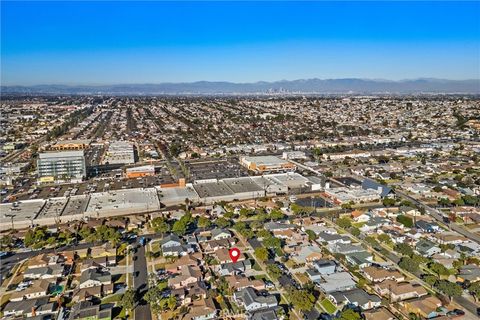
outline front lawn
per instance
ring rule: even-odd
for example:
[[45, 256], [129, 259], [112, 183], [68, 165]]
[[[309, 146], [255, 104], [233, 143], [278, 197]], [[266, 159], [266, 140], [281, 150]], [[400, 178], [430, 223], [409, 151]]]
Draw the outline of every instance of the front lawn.
[[320, 304], [325, 310], [326, 311], [330, 314], [334, 314], [337, 310], [337, 309], [333, 303], [329, 300], [326, 297]]

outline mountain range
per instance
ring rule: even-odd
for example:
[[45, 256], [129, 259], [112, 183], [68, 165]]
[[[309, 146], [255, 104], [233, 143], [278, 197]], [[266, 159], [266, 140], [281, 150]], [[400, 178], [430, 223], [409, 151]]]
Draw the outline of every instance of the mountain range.
[[386, 80], [377, 80], [353, 78], [339, 79], [318, 79], [285, 80], [272, 82], [263, 81], [250, 83], [216, 82], [204, 81], [181, 83], [137, 84], [91, 85], [44, 85], [22, 86], [1, 86], [1, 94], [86, 94], [95, 95], [99, 94], [110, 95], [226, 95], [259, 94], [480, 94], [480, 79], [468, 80], [451, 80], [427, 78], [411, 80], [394, 81]]

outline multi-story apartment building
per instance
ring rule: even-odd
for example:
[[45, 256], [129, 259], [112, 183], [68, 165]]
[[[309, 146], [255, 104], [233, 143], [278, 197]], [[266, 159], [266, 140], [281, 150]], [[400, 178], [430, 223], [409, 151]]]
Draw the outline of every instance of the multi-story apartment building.
[[39, 154], [39, 158], [37, 161], [38, 180], [40, 183], [49, 182], [59, 182], [63, 181], [80, 182], [86, 175], [86, 168], [84, 152], [80, 150], [78, 151], [44, 152]]

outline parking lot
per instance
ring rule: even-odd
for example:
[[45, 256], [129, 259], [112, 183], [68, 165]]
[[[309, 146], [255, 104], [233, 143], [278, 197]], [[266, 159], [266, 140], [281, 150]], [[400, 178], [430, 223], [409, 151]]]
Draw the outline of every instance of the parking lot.
[[231, 178], [236, 177], [241, 177], [248, 176], [248, 172], [247, 169], [241, 166], [237, 158], [228, 158], [226, 159], [216, 159], [197, 161], [190, 161], [186, 162], [186, 165], [189, 170], [190, 176], [191, 181], [197, 180], [210, 179]]

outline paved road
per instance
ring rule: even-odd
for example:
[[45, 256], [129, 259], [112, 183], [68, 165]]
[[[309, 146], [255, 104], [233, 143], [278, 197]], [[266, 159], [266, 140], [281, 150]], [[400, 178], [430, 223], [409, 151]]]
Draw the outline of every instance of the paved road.
[[459, 304], [464, 308], [469, 311], [474, 315], [477, 315], [477, 308], [480, 308], [480, 305], [478, 305], [463, 296], [459, 296], [461, 297], [457, 297], [453, 298], [454, 301]]
[[[51, 253], [55, 251], [52, 247], [48, 249], [44, 249], [33, 251], [17, 253], [14, 253], [7, 257], [0, 259], [0, 270], [1, 278], [3, 279], [13, 267], [14, 265], [23, 260], [45, 253]], [[76, 245], [72, 245], [64, 246], [56, 248], [56, 251], [59, 252], [73, 250], [79, 250], [87, 248], [104, 244], [106, 242], [96, 242], [94, 243], [81, 243]], [[143, 236], [146, 238], [155, 239], [162, 238], [161, 234], [148, 234]]]
[[[133, 257], [134, 260], [133, 265], [134, 274], [133, 275], [134, 290], [136, 291], [139, 298], [139, 303], [136, 307], [134, 311], [134, 319], [141, 320], [150, 320], [152, 319], [150, 307], [143, 299], [143, 296], [148, 289], [148, 277], [147, 264], [145, 254], [145, 247], [138, 244], [138, 247]], [[134, 244], [136, 246], [138, 242]]]
[[[444, 224], [443, 220], [443, 216], [440, 211], [429, 206], [406, 194], [406, 193], [396, 190], [395, 193], [407, 199], [421, 207], [423, 207], [426, 211], [428, 213], [434, 218], [438, 221]], [[446, 224], [448, 228], [466, 237], [471, 240], [476, 242], [480, 244], [480, 236], [471, 232], [470, 232], [461, 226], [454, 223]]]
[[[13, 254], [5, 258], [0, 258], [0, 272], [2, 279], [8, 274], [15, 264], [25, 259], [28, 259], [37, 255], [45, 253], [51, 253], [56, 250], [52, 248], [48, 249], [44, 249], [33, 251], [17, 253], [13, 253]], [[60, 247], [56, 249], [57, 252], [65, 251], [70, 250], [78, 250], [87, 248], [91, 247], [95, 245], [100, 245], [103, 243], [99, 242], [100, 243], [81, 243], [77, 245], [72, 245]]]

